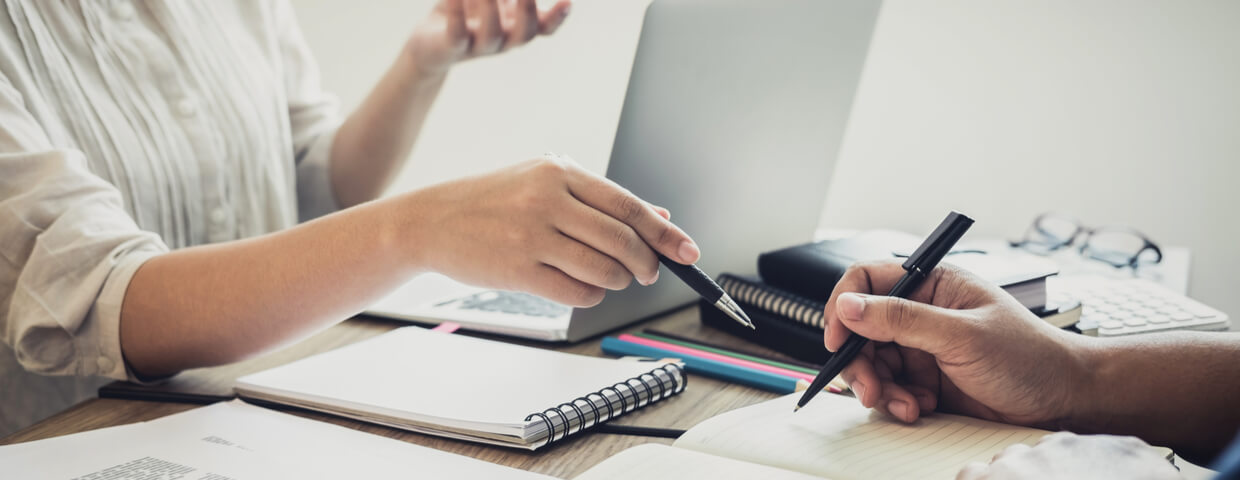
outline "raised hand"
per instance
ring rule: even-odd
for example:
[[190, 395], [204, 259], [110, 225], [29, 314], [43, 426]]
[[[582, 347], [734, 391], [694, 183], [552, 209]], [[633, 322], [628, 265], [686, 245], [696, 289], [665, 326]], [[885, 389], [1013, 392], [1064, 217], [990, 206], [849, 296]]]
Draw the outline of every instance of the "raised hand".
[[571, 1], [560, 0], [547, 10], [540, 11], [534, 0], [441, 0], [427, 17], [418, 25], [408, 41], [405, 49], [421, 73], [429, 75], [444, 75], [454, 63], [472, 58], [499, 53], [521, 46], [539, 35], [550, 35], [556, 31], [569, 13]]

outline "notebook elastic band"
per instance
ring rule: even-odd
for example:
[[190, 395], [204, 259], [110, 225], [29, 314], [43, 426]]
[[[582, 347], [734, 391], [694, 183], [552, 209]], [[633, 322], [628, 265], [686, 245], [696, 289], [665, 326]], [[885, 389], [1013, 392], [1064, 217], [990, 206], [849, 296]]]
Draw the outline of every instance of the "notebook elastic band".
[[[628, 412], [647, 405], [683, 391], [687, 383], [680, 365], [668, 363], [649, 372], [588, 394], [544, 411], [527, 415], [525, 422], [538, 418], [547, 430], [546, 440], [543, 446], [562, 440], [573, 434], [607, 421]], [[606, 418], [600, 417], [603, 409], [608, 413]], [[587, 409], [593, 414], [589, 419], [585, 414]], [[619, 411], [613, 407], [617, 402], [620, 406]], [[628, 401], [631, 393], [633, 402]], [[608, 393], [614, 394], [614, 400]], [[573, 429], [575, 421], [578, 427]]]

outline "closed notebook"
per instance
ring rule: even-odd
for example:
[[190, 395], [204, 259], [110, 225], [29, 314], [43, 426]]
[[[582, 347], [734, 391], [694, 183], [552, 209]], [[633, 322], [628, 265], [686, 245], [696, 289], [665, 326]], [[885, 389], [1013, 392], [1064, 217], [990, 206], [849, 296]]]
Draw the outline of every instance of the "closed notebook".
[[590, 427], [682, 392], [686, 379], [677, 363], [631, 361], [583, 356], [427, 330], [419, 327], [405, 327], [361, 342], [238, 379], [235, 388], [241, 397], [310, 409], [417, 432], [532, 450], [561, 440]]
[[737, 337], [762, 345], [803, 361], [821, 365], [831, 357], [823, 344], [823, 312], [825, 304], [768, 285], [754, 278], [724, 273], [717, 278], [717, 283], [750, 317], [756, 328], [751, 330], [739, 324], [707, 305], [703, 305], [699, 313], [703, 324], [726, 332]]
[[[913, 424], [904, 424], [861, 406], [854, 398], [824, 393], [794, 415], [793, 408], [801, 393], [797, 393], [728, 412], [699, 423], [669, 446], [650, 444], [633, 447], [605, 460], [580, 476], [576, 480], [635, 478], [646, 480], [677, 480], [686, 478], [782, 480], [828, 478], [839, 480], [858, 479], [953, 479], [964, 466], [972, 462], [987, 462], [1006, 447], [1015, 443], [1032, 444], [1050, 432], [946, 414], [929, 414]], [[1170, 460], [1169, 449], [1151, 447]]]
[[[803, 244], [761, 254], [758, 260], [758, 273], [765, 284], [813, 301], [825, 303], [839, 280], [850, 266], [859, 261], [870, 260], [897, 259], [896, 254], [906, 255], [914, 250], [921, 241], [919, 237], [907, 233], [888, 230], [871, 230], [849, 238]], [[987, 253], [964, 253], [973, 250], [962, 244], [961, 250], [944, 258], [943, 262], [955, 264], [1002, 288], [1036, 313], [1041, 313], [1046, 304], [1046, 277], [1058, 273], [1058, 267], [1054, 262], [1023, 252], [1002, 248], [986, 248]]]

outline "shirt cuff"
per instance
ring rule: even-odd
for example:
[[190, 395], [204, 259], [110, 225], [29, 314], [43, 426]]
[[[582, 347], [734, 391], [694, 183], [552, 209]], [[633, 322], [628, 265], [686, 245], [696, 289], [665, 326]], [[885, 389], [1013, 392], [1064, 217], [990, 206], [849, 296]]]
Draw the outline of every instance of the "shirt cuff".
[[296, 166], [297, 185], [296, 186], [299, 221], [304, 222], [340, 210], [331, 182], [330, 164], [332, 144], [339, 128], [333, 128], [322, 133], [315, 138]]
[[[127, 253], [114, 267], [103, 287], [89, 315], [95, 317], [84, 323], [85, 331], [74, 334], [79, 375], [95, 375], [120, 380], [126, 380], [141, 383], [150, 383], [149, 379], [141, 379], [129, 367], [124, 358], [121, 345], [120, 330], [121, 309], [129, 284], [137, 270], [148, 260], [163, 253], [163, 249], [153, 246]], [[89, 332], [96, 328], [97, 332]]]

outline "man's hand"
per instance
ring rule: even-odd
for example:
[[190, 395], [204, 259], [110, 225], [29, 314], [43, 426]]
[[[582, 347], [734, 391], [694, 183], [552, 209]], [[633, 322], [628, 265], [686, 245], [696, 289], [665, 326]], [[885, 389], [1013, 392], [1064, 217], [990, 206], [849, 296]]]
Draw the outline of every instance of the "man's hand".
[[684, 264], [696, 263], [700, 254], [695, 243], [668, 219], [670, 214], [664, 209], [649, 204], [611, 181], [588, 172], [569, 159], [553, 155], [523, 163], [489, 174], [446, 183], [408, 194], [396, 215], [407, 219], [406, 234], [397, 237], [410, 240], [408, 249], [416, 259], [413, 263], [471, 284], [509, 290], [521, 290], [573, 306], [591, 306], [601, 302], [606, 289], [619, 290], [629, 286], [634, 279], [645, 286], [657, 280], [659, 266], [655, 251]]
[[1033, 447], [1023, 444], [1012, 445], [994, 457], [989, 464], [974, 463], [967, 466], [957, 475], [957, 480], [981, 480], [985, 479], [1004, 480], [1036, 479], [1041, 480], [1095, 478], [1106, 478], [1142, 480], [1180, 479], [1179, 473], [1166, 459], [1161, 457], [1145, 442], [1135, 437], [1126, 436], [1096, 435], [1081, 436], [1068, 432], [1058, 432], [1044, 437]]
[[405, 47], [419, 72], [425, 75], [445, 75], [453, 64], [471, 58], [503, 52], [525, 44], [539, 34], [549, 35], [559, 28], [569, 12], [571, 4], [570, 0], [560, 0], [549, 9], [540, 12], [534, 0], [441, 0], [434, 9], [417, 27]]
[[839, 349], [851, 331], [873, 340], [842, 373], [863, 405], [886, 412], [903, 421], [912, 423], [922, 414], [937, 410], [1010, 423], [1052, 427], [1068, 413], [1073, 394], [1089, 373], [1074, 349], [1076, 338], [1043, 322], [1004, 291], [954, 266], [944, 264], [935, 269], [909, 300], [875, 295], [887, 293], [904, 273], [899, 262], [861, 264], [849, 269], [836, 286], [824, 312], [827, 320], [826, 347], [833, 351]]

